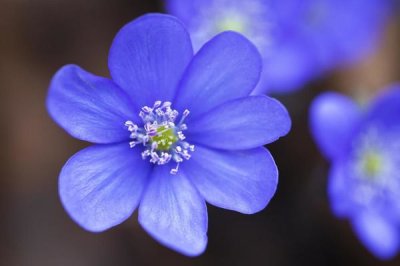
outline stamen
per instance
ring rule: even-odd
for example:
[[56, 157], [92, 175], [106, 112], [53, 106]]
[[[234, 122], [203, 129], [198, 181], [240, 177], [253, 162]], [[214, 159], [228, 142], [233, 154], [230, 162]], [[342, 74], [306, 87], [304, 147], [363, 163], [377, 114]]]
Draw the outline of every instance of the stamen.
[[128, 127], [128, 131], [132, 132], [136, 132], [138, 128], [137, 125], [136, 125], [131, 121], [126, 121], [125, 123], [125, 127], [126, 126]]
[[189, 115], [190, 111], [186, 109], [183, 113], [182, 116], [182, 117], [179, 123], [178, 124], [178, 125], [182, 125], [186, 117]]
[[130, 149], [135, 147], [139, 144], [141, 144], [146, 148], [141, 154], [143, 160], [149, 158], [150, 162], [158, 165], [162, 165], [166, 164], [172, 160], [176, 162], [177, 166], [170, 171], [171, 174], [176, 174], [179, 169], [179, 165], [184, 159], [188, 160], [191, 156], [190, 152], [194, 152], [194, 146], [183, 140], [186, 138], [182, 131], [187, 130], [187, 125], [183, 123], [186, 118], [190, 113], [187, 109], [183, 112], [178, 124], [174, 123], [179, 114], [178, 111], [171, 109], [171, 102], [165, 101], [167, 102], [156, 101], [152, 107], [144, 106], [141, 110], [139, 114], [144, 124], [143, 127], [140, 127], [129, 120], [125, 122], [125, 125], [130, 133], [131, 131], [130, 138], [133, 140], [129, 142]]
[[178, 131], [177, 133], [178, 137], [180, 140], [184, 140], [185, 138], [184, 133], [183, 135], [182, 131]]
[[160, 101], [156, 101], [154, 104], [153, 109], [154, 109], [160, 106], [162, 102]]
[[190, 111], [188, 109], [184, 109], [186, 110], [183, 112], [183, 117], [187, 117], [189, 115]]
[[179, 169], [179, 163], [177, 163], [176, 167], [170, 170], [170, 173], [174, 175], [177, 174], [177, 173]]

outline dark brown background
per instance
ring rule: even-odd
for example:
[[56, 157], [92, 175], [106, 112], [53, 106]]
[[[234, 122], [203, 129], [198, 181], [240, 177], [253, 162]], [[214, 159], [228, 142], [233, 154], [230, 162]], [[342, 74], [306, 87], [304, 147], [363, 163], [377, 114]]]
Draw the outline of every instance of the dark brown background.
[[352, 231], [348, 222], [337, 220], [330, 212], [325, 191], [328, 164], [319, 154], [310, 136], [307, 125], [307, 112], [310, 101], [318, 92], [328, 89], [333, 89], [364, 97], [372, 94], [376, 89], [400, 79], [400, 31], [398, 18], [392, 19], [382, 37], [379, 51], [356, 66], [338, 71], [308, 85], [303, 91], [279, 98], [287, 105], [293, 120], [293, 129], [287, 137], [270, 146], [280, 170], [280, 182], [278, 192], [268, 207], [258, 214], [249, 216], [209, 207], [209, 243], [207, 251], [199, 258], [186, 258], [158, 244], [139, 227], [136, 214], [122, 225], [100, 234], [88, 233], [77, 226], [65, 213], [58, 198], [57, 189], [57, 176], [64, 162], [75, 152], [87, 145], [70, 137], [51, 121], [46, 112], [44, 104], [49, 80], [57, 69], [66, 63], [75, 63], [94, 73], [107, 76], [107, 59], [108, 49], [116, 31], [127, 22], [144, 13], [162, 11], [162, 4], [155, 1], [123, 0], [116, 1], [96, 0], [0, 0], [0, 173], [0, 265], [32, 265], [36, 266], [77, 265], [247, 265], [400, 265], [400, 257], [390, 262], [381, 262], [375, 259], [360, 243]]

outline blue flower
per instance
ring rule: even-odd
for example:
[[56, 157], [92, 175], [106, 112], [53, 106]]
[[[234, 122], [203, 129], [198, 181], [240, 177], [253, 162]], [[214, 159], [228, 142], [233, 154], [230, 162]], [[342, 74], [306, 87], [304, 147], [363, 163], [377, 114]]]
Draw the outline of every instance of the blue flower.
[[261, 82], [253, 94], [268, 92], [287, 92], [301, 88], [305, 83], [338, 65], [355, 62], [362, 57], [375, 46], [378, 34], [381, 30], [388, 12], [388, 0], [287, 0], [191, 0], [165, 0], [167, 11], [183, 20], [193, 37], [196, 48], [218, 33], [225, 30], [232, 30], [240, 32], [250, 39], [258, 48], [262, 55], [264, 63], [264, 70], [261, 77]]
[[287, 111], [277, 100], [264, 96], [248, 96], [258, 82], [261, 69], [261, 59], [256, 49], [245, 37], [233, 32], [221, 33], [207, 43], [194, 56], [190, 38], [184, 26], [175, 18], [168, 15], [150, 14], [141, 17], [123, 27], [114, 39], [109, 54], [109, 65], [111, 79], [95, 76], [74, 65], [68, 65], [61, 68], [52, 79], [47, 100], [47, 108], [53, 119], [72, 136], [95, 144], [73, 155], [64, 166], [59, 176], [59, 193], [63, 205], [74, 221], [89, 231], [100, 232], [123, 222], [138, 208], [138, 221], [146, 231], [161, 243], [181, 253], [192, 256], [202, 253], [207, 245], [207, 215], [206, 202], [219, 207], [248, 214], [258, 212], [266, 206], [275, 192], [278, 180], [278, 172], [272, 156], [262, 145], [276, 140], [288, 132], [291, 124]]
[[396, 86], [380, 94], [368, 107], [362, 108], [346, 96], [331, 92], [325, 93], [316, 98], [312, 104], [310, 112], [311, 129], [315, 139], [321, 151], [332, 163], [328, 184], [328, 192], [333, 212], [339, 217], [350, 219], [355, 232], [367, 248], [376, 256], [382, 259], [388, 259], [394, 256], [400, 249], [400, 108], [400, 86]]

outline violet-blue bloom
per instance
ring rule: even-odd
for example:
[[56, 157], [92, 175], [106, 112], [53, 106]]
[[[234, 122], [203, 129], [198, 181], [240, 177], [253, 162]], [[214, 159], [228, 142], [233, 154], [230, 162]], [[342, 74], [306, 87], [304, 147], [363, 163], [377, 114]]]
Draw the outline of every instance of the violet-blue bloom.
[[59, 179], [59, 192], [62, 203], [69, 214], [78, 224], [89, 231], [100, 232], [123, 222], [138, 208], [139, 222], [146, 231], [161, 243], [185, 255], [194, 256], [203, 252], [207, 243], [207, 215], [206, 202], [219, 207], [247, 214], [258, 212], [266, 206], [275, 192], [278, 180], [278, 171], [271, 154], [262, 145], [269, 143], [288, 133], [291, 123], [287, 111], [277, 100], [264, 96], [249, 96], [259, 80], [261, 69], [261, 58], [256, 48], [243, 36], [234, 32], [224, 32], [211, 39], [194, 56], [189, 35], [181, 22], [169, 15], [152, 14], [141, 17], [123, 27], [113, 41], [109, 55], [109, 67], [112, 79], [95, 76], [74, 65], [63, 66], [55, 75], [51, 83], [47, 100], [47, 108], [53, 119], [72, 136], [95, 144], [71, 157], [62, 169]]
[[260, 82], [253, 94], [269, 92], [287, 92], [301, 88], [305, 83], [338, 65], [355, 62], [372, 50], [383, 27], [388, 12], [389, 0], [383, 0], [249, 0], [165, 0], [167, 11], [183, 20], [194, 38], [195, 48], [199, 48], [203, 43], [218, 33], [225, 30], [232, 30], [240, 32], [250, 39], [257, 46], [263, 57], [264, 67]]
[[350, 219], [355, 232], [366, 247], [376, 256], [382, 259], [392, 258], [400, 249], [400, 108], [400, 86], [396, 86], [383, 92], [367, 107], [363, 108], [344, 95], [332, 92], [325, 93], [316, 98], [312, 104], [310, 112], [311, 131], [321, 151], [332, 163], [328, 184], [328, 193], [333, 212], [339, 217]]

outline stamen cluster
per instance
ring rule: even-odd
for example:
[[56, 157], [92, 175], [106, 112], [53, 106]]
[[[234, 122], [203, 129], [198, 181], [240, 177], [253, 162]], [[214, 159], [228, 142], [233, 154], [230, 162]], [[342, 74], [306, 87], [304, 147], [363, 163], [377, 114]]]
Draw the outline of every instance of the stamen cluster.
[[190, 152], [194, 152], [194, 146], [185, 141], [185, 137], [183, 131], [187, 129], [187, 126], [184, 122], [185, 118], [189, 115], [189, 110], [184, 111], [180, 120], [178, 123], [175, 122], [179, 114], [179, 112], [171, 108], [171, 102], [167, 102], [156, 101], [152, 107], [144, 106], [139, 114], [143, 121], [144, 125], [141, 127], [129, 120], [124, 123], [130, 133], [130, 138], [133, 140], [129, 142], [130, 147], [132, 148], [141, 143], [145, 148], [141, 155], [144, 160], [149, 157], [152, 164], [162, 165], [166, 164], [172, 160], [176, 162], [177, 164], [175, 168], [171, 169], [171, 174], [176, 174], [179, 168], [179, 164], [185, 159], [188, 160], [191, 156]]

